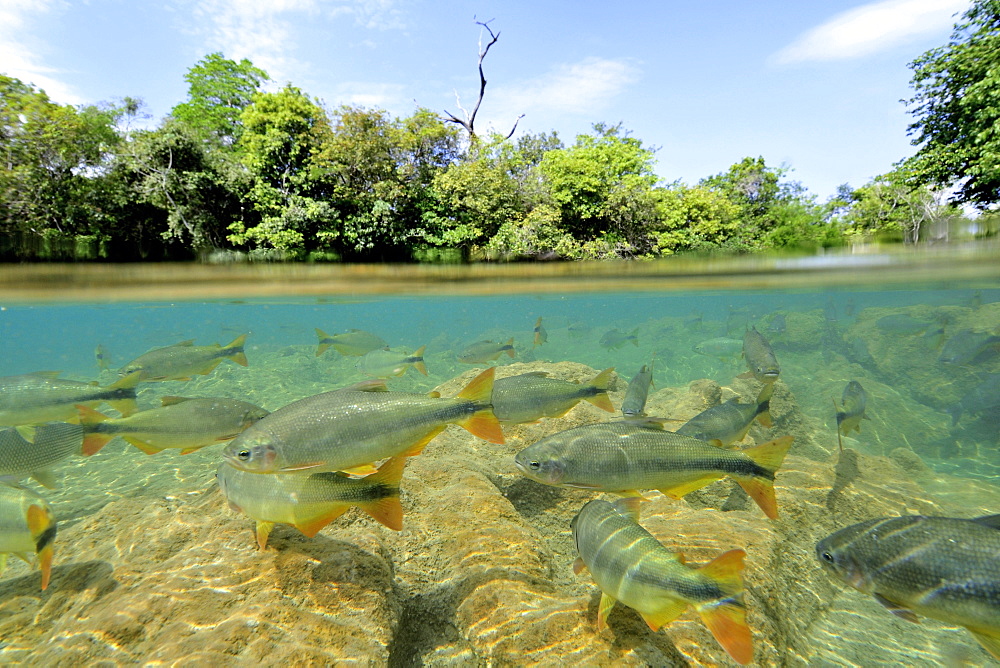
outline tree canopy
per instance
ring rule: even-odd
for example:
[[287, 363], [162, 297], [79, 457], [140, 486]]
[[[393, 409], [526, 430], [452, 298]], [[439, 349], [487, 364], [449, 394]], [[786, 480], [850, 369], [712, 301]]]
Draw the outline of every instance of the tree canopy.
[[906, 161], [913, 182], [944, 187], [958, 186], [956, 201], [984, 209], [1000, 201], [1000, 0], [976, 0], [963, 17], [963, 21], [956, 25], [948, 44], [928, 51], [911, 63], [914, 96], [908, 101], [915, 119], [908, 129], [918, 150], [916, 155]]

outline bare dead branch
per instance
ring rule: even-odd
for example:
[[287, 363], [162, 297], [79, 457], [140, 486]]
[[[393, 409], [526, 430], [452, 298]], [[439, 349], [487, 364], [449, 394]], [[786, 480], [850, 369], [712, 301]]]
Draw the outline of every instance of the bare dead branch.
[[[479, 44], [478, 68], [480, 83], [478, 98], [471, 112], [463, 109], [456, 91], [456, 103], [465, 118], [461, 118], [444, 109], [445, 116], [441, 118], [446, 122], [452, 122], [463, 127], [472, 139], [476, 138], [475, 125], [476, 117], [484, 98], [487, 81], [484, 73], [483, 62], [490, 49], [498, 40], [500, 35], [499, 30], [495, 33], [488, 24], [494, 19], [474, 22], [487, 32], [491, 39], [483, 46], [483, 34], [481, 29]], [[524, 117], [523, 113], [515, 122], [511, 132], [507, 135], [508, 139], [514, 134], [519, 120]]]

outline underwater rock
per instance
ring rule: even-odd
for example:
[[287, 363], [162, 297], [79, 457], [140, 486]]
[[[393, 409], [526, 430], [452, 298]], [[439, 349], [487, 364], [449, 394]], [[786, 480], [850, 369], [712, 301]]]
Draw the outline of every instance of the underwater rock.
[[[220, 457], [217, 447], [180, 457], [148, 456], [114, 444], [105, 450], [138, 477], [121, 497], [122, 471], [104, 475], [94, 461], [68, 463], [67, 486], [83, 480], [91, 487], [78, 503], [56, 496], [71, 519], [60, 523], [51, 586], [40, 593], [36, 572], [13, 560], [0, 585], [0, 662], [73, 665], [104, 663], [263, 663], [289, 665], [546, 665], [705, 666], [731, 663], [693, 610], [653, 633], [633, 610], [617, 604], [603, 633], [595, 628], [600, 592], [588, 573], [575, 574], [570, 520], [595, 492], [544, 486], [523, 478], [513, 466], [513, 454], [540, 438], [581, 424], [620, 419], [583, 401], [564, 416], [506, 428], [507, 444], [491, 444], [451, 425], [406, 464], [402, 482], [403, 531], [392, 532], [353, 508], [310, 540], [288, 526], [275, 526], [266, 551], [256, 550], [252, 520], [229, 510], [217, 489], [208, 485]], [[684, 553], [689, 564], [701, 566], [728, 549], [744, 548], [747, 619], [753, 633], [755, 665], [899, 664], [901, 656], [913, 656], [914, 665], [944, 664], [962, 656], [972, 665], [989, 660], [969, 636], [930, 619], [917, 626], [898, 619], [868, 597], [837, 583], [815, 562], [814, 543], [842, 527], [876, 517], [917, 513], [973, 517], [1000, 509], [1000, 490], [988, 484], [934, 473], [906, 443], [867, 448], [873, 425], [865, 420], [860, 437], [838, 454], [834, 429], [801, 409], [798, 384], [778, 380], [772, 404], [774, 428], [753, 427], [741, 447], [791, 434], [796, 441], [775, 479], [779, 518], [771, 522], [730, 480], [721, 480], [678, 501], [647, 490], [639, 522], [669, 549]], [[760, 383], [739, 378], [726, 387], [709, 380], [659, 389], [650, 398], [657, 415], [679, 417], [704, 408], [707, 398], [755, 397]], [[598, 370], [578, 363], [537, 363], [502, 366], [503, 376], [541, 369], [558, 378], [587, 382]], [[437, 388], [450, 397], [479, 371], [473, 368]], [[886, 406], [882, 387], [864, 377], [876, 412]], [[616, 377], [611, 400], [619, 407], [626, 383]], [[168, 494], [171, 485], [207, 491]], [[842, 390], [843, 380], [820, 381]]]

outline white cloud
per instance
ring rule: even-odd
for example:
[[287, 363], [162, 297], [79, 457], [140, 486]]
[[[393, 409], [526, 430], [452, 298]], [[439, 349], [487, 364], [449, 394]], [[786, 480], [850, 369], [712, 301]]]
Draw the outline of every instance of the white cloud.
[[970, 0], [882, 0], [846, 11], [799, 36], [795, 41], [772, 56], [772, 60], [779, 64], [850, 59], [869, 55], [894, 46], [910, 38], [949, 27], [956, 21], [956, 14], [969, 8]]
[[[531, 116], [554, 113], [563, 114], [576, 114], [590, 116], [604, 108], [617, 96], [638, 79], [639, 73], [638, 67], [630, 60], [619, 60], [590, 57], [576, 63], [559, 65], [548, 73], [535, 79], [512, 84], [506, 84], [487, 89], [484, 105], [489, 106], [491, 119], [497, 119], [500, 124], [508, 126], [521, 114]], [[469, 100], [467, 107], [475, 101]]]
[[69, 85], [57, 76], [63, 73], [53, 68], [45, 66], [39, 56], [47, 50], [46, 45], [32, 34], [31, 20], [61, 4], [53, 0], [3, 0], [0, 4], [0, 72], [44, 90], [53, 101], [63, 104], [78, 104], [83, 102], [83, 98]]
[[395, 0], [197, 0], [195, 14], [206, 23], [202, 29], [209, 49], [222, 51], [226, 57], [236, 59], [248, 58], [257, 66], [267, 71], [274, 81], [280, 84], [287, 80], [301, 79], [309, 68], [307, 64], [297, 60], [294, 55], [297, 42], [295, 25], [304, 18], [312, 22], [335, 20], [344, 16], [353, 18], [355, 22], [367, 28], [392, 28], [401, 26], [394, 4]]

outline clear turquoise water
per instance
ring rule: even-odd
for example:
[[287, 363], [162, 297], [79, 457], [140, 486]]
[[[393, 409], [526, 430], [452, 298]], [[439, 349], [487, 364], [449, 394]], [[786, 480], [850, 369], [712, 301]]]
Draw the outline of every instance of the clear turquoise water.
[[[430, 292], [410, 290], [405, 280], [375, 294], [363, 288], [315, 295], [289, 285], [282, 295], [261, 296], [254, 281], [232, 285], [224, 298], [198, 296], [198, 288], [145, 300], [109, 289], [105, 298], [82, 297], [55, 289], [31, 299], [0, 281], [0, 376], [58, 370], [67, 378], [112, 382], [117, 368], [148, 350], [191, 339], [198, 345], [227, 342], [247, 332], [248, 369], [225, 363], [208, 377], [140, 386], [140, 408], [154, 407], [162, 395], [244, 397], [272, 411], [293, 400], [364, 379], [354, 360], [330, 351], [316, 358], [316, 327], [332, 334], [354, 327], [377, 333], [394, 348], [413, 350], [426, 345], [427, 378], [412, 371], [388, 382], [392, 390], [428, 391], [470, 370], [454, 357], [467, 344], [484, 339], [504, 341], [513, 336], [518, 357], [498, 364], [583, 364], [595, 372], [613, 365], [620, 375], [619, 393], [639, 367], [655, 359], [652, 405], [673, 407], [692, 381], [709, 379], [727, 389], [746, 368], [740, 357], [715, 358], [697, 354], [692, 347], [714, 337], [740, 338], [746, 326], [755, 325], [772, 341], [796, 417], [795, 429], [808, 431], [817, 446], [802, 457], [816, 463], [836, 449], [833, 405], [848, 380], [857, 379], [870, 391], [870, 420], [844, 444], [867, 457], [885, 457], [901, 446], [913, 452], [930, 470], [955, 476], [927, 483], [952, 513], [961, 508], [966, 480], [1000, 488], [999, 410], [965, 415], [954, 425], [947, 411], [990, 373], [1000, 373], [1000, 355], [987, 352], [968, 365], [946, 365], [936, 359], [943, 344], [964, 327], [1000, 335], [1000, 259], [976, 256], [976, 272], [962, 258], [938, 260], [915, 281], [893, 271], [841, 273], [827, 284], [807, 272], [782, 279], [780, 272], [712, 272], [704, 284], [679, 291], [669, 275], [644, 280], [639, 289], [617, 290], [614, 276], [575, 277], [570, 289], [555, 291], [503, 280], [481, 285], [475, 296], [440, 285]], [[41, 596], [27, 566], [13, 563], [0, 585], [8, 600], [32, 600], [34, 619], [0, 604], [0, 628], [9, 661], [140, 663], [151, 645], [170, 660], [196, 664], [209, 654], [164, 653], [173, 635], [149, 633], [143, 644], [120, 638], [84, 652], [65, 639], [73, 636], [72, 601], [87, 594], [73, 563], [110, 563], [118, 591], [129, 588], [130, 551], [121, 549], [122, 536], [106, 525], [106, 540], [119, 546], [114, 558], [87, 553], [80, 535], [115, 504], [165, 498], [174, 506], [161, 520], [168, 523], [184, 509], [185, 495], [202, 494], [212, 483], [219, 450], [212, 447], [183, 458], [168, 452], [150, 458], [117, 441], [90, 460], [78, 458], [62, 466], [63, 489], [52, 491], [24, 483], [51, 499], [64, 537], [50, 590]], [[929, 645], [909, 654], [846, 630], [843, 648], [827, 629], [794, 642], [772, 633], [759, 621], [762, 665], [875, 665], [895, 658], [905, 665], [927, 665], [968, 656], [969, 666], [989, 659], [961, 629], [941, 631], [933, 620]], [[514, 665], [515, 648], [506, 654], [476, 637], [475, 627], [453, 622], [469, 648], [453, 652], [442, 637], [420, 638], [419, 626], [404, 628], [415, 604], [405, 596], [383, 654], [343, 646], [327, 655], [301, 655], [298, 660], [335, 663], [338, 658], [374, 665]], [[666, 664], [713, 663], [720, 654], [700, 654], [666, 632], [647, 637], [643, 627], [618, 617], [618, 625], [641, 635], [630, 650], [622, 636], [591, 660], [621, 665], [658, 665], [657, 655], [670, 657]], [[508, 468], [486, 474], [523, 514], [524, 522], [542, 532], [564, 521], [555, 512], [541, 521], [531, 498], [562, 494], [549, 489], [534, 490]], [[877, 318], [904, 313], [928, 323], [927, 330], [913, 333], [879, 329]], [[818, 596], [835, 597], [844, 616], [871, 603], [864, 595], [827, 586]], [[526, 648], [525, 663], [555, 664], [581, 657], [578, 650], [545, 650]], [[607, 350], [598, 341], [612, 328], [639, 332], [638, 345]], [[854, 619], [860, 630], [875, 620], [891, 632], [899, 622], [880, 609]], [[586, 601], [596, 587], [585, 578], [566, 590]], [[414, 537], [409, 545], [386, 543], [389, 562], [420, 544]], [[534, 348], [531, 330], [541, 316], [549, 342]], [[552, 545], [552, 571], [569, 569], [559, 545]], [[303, 549], [304, 540], [273, 543], [274, 554]], [[112, 368], [99, 370], [93, 354], [99, 344], [107, 351]], [[400, 562], [394, 587], [414, 591]], [[594, 616], [585, 603], [578, 615], [589, 630]], [[532, 431], [518, 431], [517, 448], [528, 444]], [[802, 542], [803, 568], [808, 568], [811, 542]], [[248, 533], [239, 535], [242, 551], [254, 550]], [[226, 650], [231, 659], [251, 660], [242, 650]], [[921, 638], [923, 628], [905, 628], [906, 638]], [[408, 515], [435, 512], [405, 504]], [[150, 594], [137, 586], [134, 605]], [[581, 646], [596, 642], [574, 630]], [[634, 650], [645, 642], [662, 654]], [[571, 511], [573, 495], [557, 497]], [[222, 502], [215, 498], [212, 512], [223, 513]], [[847, 524], [829, 512], [830, 525]], [[63, 648], [42, 653], [42, 644]], [[198, 546], [217, 539], [201, 537]]]

